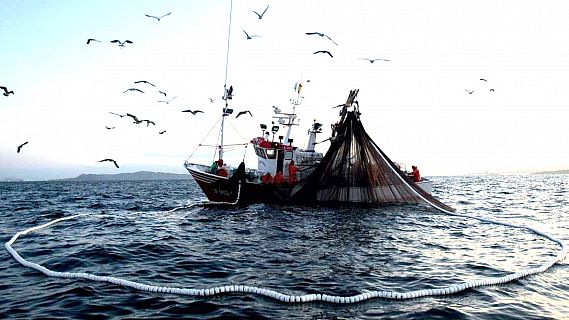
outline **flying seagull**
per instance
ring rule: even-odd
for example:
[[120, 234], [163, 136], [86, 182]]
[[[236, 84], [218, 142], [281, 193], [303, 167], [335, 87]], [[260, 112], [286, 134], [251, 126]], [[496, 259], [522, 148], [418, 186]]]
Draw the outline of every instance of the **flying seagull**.
[[173, 12], [170, 12], [166, 14], [159, 17], [154, 16], [145, 14], [146, 17], [154, 18], [158, 20], [156, 21], [158, 21], [162, 20], [160, 19], [167, 16], [171, 14]]
[[236, 116], [237, 119], [238, 117], [247, 113], [251, 114], [249, 115], [252, 116], [252, 113], [248, 110], [244, 110], [246, 111], [240, 111]]
[[148, 84], [154, 87], [155, 87], [155, 85], [145, 80], [140, 80], [142, 81], [136, 81], [134, 82], [135, 84], [142, 83]]
[[100, 162], [106, 162], [106, 161], [114, 163], [114, 165], [117, 167], [115, 168], [119, 168], [119, 166], [115, 160], [111, 159], [104, 159], [102, 160], [97, 161]]
[[105, 126], [106, 129], [109, 130], [115, 129], [114, 125], [113, 127], [111, 127]]
[[169, 100], [160, 100], [157, 102], [160, 102], [168, 104], [174, 99], [178, 96], [176, 96], [174, 97]]
[[482, 78], [479, 80], [487, 82], [487, 80], [483, 78]]
[[265, 9], [262, 13], [263, 14], [260, 14], [253, 10], [252, 11], [258, 16], [259, 20], [261, 20], [268, 9], [269, 5], [267, 5], [267, 7]]
[[0, 90], [4, 90], [4, 91], [3, 95], [6, 96], [8, 96], [10, 94], [14, 94], [14, 92], [12, 91], [8, 91], [7, 87], [1, 86], [0, 85]]
[[125, 115], [131, 117], [132, 119], [133, 117], [134, 123], [139, 124], [143, 121], [141, 120], [139, 120], [136, 116], [129, 113], [128, 113]]
[[262, 37], [259, 35], [252, 35], [250, 36], [244, 29], [243, 31], [246, 35], [246, 39], [249, 40], [254, 38], [255, 37]]
[[161, 131], [159, 131], [159, 135], [160, 133], [161, 135], [165, 133], [167, 131], [165, 130]]
[[28, 144], [28, 141], [25, 142], [17, 147], [17, 153], [20, 153], [21, 149], [24, 145]]
[[360, 60], [366, 60], [370, 62], [370, 63], [374, 63], [376, 61], [391, 61], [388, 59], [383, 59], [379, 58], [375, 59], [364, 58], [360, 58]]
[[137, 88], [130, 88], [126, 90], [122, 93], [125, 93], [129, 91], [138, 91], [142, 93], [143, 93], [145, 92]]
[[96, 39], [91, 38], [87, 40], [87, 44], [91, 44], [89, 43], [93, 41], [100, 42], [102, 42]]
[[122, 118], [123, 117], [127, 116], [128, 115], [123, 115], [116, 113], [112, 112], [108, 112], [111, 114], [116, 115]]
[[315, 52], [312, 54], [324, 53], [328, 54], [332, 59], [333, 57], [333, 56], [329, 51], [325, 50], [320, 50]]
[[327, 38], [336, 45], [339, 45], [334, 41], [327, 35], [323, 33], [317, 32], [308, 32], [304, 34], [309, 35], [319, 35], [321, 37], [325, 37]]
[[471, 94], [475, 91], [474, 90], [470, 91], [466, 89], [465, 90], [470, 94]]
[[216, 102], [215, 101], [215, 99], [213, 98], [209, 98], [209, 101], [212, 103]]
[[184, 112], [188, 112], [192, 114], [192, 115], [196, 115], [198, 113], [204, 113], [203, 111], [199, 110], [193, 110], [195, 111], [188, 109], [186, 110], [181, 111]]
[[127, 45], [127, 43], [132, 44], [133, 42], [129, 40], [125, 40], [121, 42], [120, 40], [112, 40], [111, 43], [118, 43], [118, 46], [123, 47], [124, 47], [126, 43]]
[[490, 92], [494, 92], [494, 91], [493, 87], [491, 90], [490, 88]]

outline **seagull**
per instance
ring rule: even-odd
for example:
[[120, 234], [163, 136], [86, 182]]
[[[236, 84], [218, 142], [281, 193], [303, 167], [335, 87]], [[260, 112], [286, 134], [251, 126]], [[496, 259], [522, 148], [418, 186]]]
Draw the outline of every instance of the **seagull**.
[[123, 117], [127, 116], [128, 115], [123, 115], [116, 113], [112, 112], [108, 112], [111, 114], [116, 115], [122, 118]]
[[237, 118], [242, 115], [247, 113], [251, 114], [249, 115], [252, 116], [252, 113], [248, 110], [244, 110], [246, 111], [242, 111], [237, 114], [236, 117]]
[[119, 40], [112, 40], [111, 43], [118, 43], [118, 46], [123, 47], [124, 47], [126, 43], [127, 45], [127, 43], [132, 44], [133, 42], [129, 40], [125, 40], [122, 42]]
[[479, 80], [487, 82], [487, 80], [483, 78], [482, 78]]
[[145, 80], [140, 80], [142, 81], [135, 81], [134, 83], [136, 84], [141, 83], [145, 83], [150, 85], [154, 87], [155, 87], [155, 85]]
[[196, 115], [198, 113], [204, 113], [203, 111], [199, 110], [195, 110], [193, 111], [189, 109], [181, 111], [184, 112], [188, 112], [192, 114], [192, 115]]
[[93, 41], [100, 42], [102, 42], [96, 39], [91, 38], [87, 40], [87, 44], [91, 44], [89, 43]]
[[8, 96], [10, 94], [14, 94], [14, 92], [12, 91], [8, 91], [7, 87], [1, 86], [0, 85], [0, 90], [4, 90], [4, 91], [3, 95], [6, 96]]
[[112, 127], [105, 126], [105, 128], [109, 130], [114, 129], [116, 128], [114, 126]]
[[494, 89], [490, 89], [490, 92], [494, 92]]
[[260, 14], [253, 10], [252, 11], [258, 16], [259, 20], [261, 20], [268, 9], [269, 5], [267, 5], [267, 6], [263, 12], [264, 13]]
[[132, 119], [133, 117], [134, 123], [139, 124], [144, 121], [140, 120], [134, 115], [128, 113], [125, 115], [131, 117]]
[[370, 63], [374, 63], [376, 61], [391, 61], [388, 59], [380, 59], [382, 58], [374, 59], [364, 58], [360, 58], [360, 60], [366, 60], [370, 62]]
[[209, 98], [209, 101], [212, 103], [216, 102], [215, 101], [215, 99], [213, 98]]
[[174, 97], [169, 100], [160, 100], [157, 102], [160, 102], [168, 104], [174, 99], [178, 96], [176, 96]]
[[323, 33], [317, 32], [308, 32], [304, 34], [309, 35], [319, 35], [321, 37], [325, 37], [327, 38], [336, 45], [339, 45], [334, 41], [327, 35]]
[[104, 159], [102, 160], [97, 161], [99, 162], [103, 162], [107, 161], [109, 162], [113, 162], [117, 169], [118, 167], [119, 169], [119, 166], [115, 160], [111, 159]]
[[159, 131], [159, 135], [160, 133], [161, 135], [165, 133], [167, 131], [165, 130], [161, 131]]
[[470, 91], [466, 89], [465, 90], [470, 94], [471, 94], [475, 91], [474, 90]]
[[146, 17], [149, 17], [157, 19], [157, 21], [158, 21], [162, 20], [160, 19], [167, 16], [171, 14], [173, 12], [169, 12], [168, 14], [163, 15], [159, 17], [154, 16], [145, 14]]
[[141, 120], [141, 122], [146, 122], [147, 124], [147, 128], [150, 124], [155, 125], [155, 122], [154, 122], [150, 120]]
[[143, 93], [145, 92], [141, 90], [136, 88], [130, 88], [126, 90], [122, 93], [125, 93], [129, 91], [138, 91], [142, 93]]
[[17, 153], [20, 153], [21, 149], [24, 145], [28, 144], [28, 141], [25, 142], [17, 147]]
[[252, 35], [250, 36], [244, 29], [243, 31], [246, 35], [247, 38], [245, 39], [249, 40], [254, 38], [255, 37], [262, 37], [259, 35]]
[[320, 50], [315, 52], [312, 54], [324, 53], [328, 54], [332, 59], [333, 57], [333, 56], [329, 51], [325, 50]]

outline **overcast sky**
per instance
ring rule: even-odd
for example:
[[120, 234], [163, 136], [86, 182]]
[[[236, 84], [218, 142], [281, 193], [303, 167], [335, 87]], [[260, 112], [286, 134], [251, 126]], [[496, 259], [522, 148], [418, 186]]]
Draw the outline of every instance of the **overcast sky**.
[[[319, 141], [329, 137], [331, 123], [338, 121], [338, 110], [330, 108], [345, 101], [351, 89], [360, 88], [359, 100], [364, 126], [376, 143], [394, 161], [418, 165], [424, 176], [565, 169], [569, 168], [569, 94], [567, 78], [569, 74], [569, 1], [237, 1], [233, 5], [227, 85], [233, 85], [235, 97], [230, 105], [237, 111], [250, 110], [254, 116], [229, 117], [227, 138], [230, 143], [246, 142], [260, 134], [259, 123], [270, 123], [273, 105], [287, 110], [295, 82], [303, 80], [303, 103], [297, 110], [302, 120], [291, 135], [300, 147], [306, 146], [308, 128], [314, 119], [325, 125]], [[126, 1], [21, 0], [3, 2], [0, 12], [0, 84], [16, 93], [0, 99], [0, 180], [11, 177], [35, 180], [70, 177], [83, 173], [114, 173], [144, 170], [186, 173], [182, 165], [219, 119], [225, 74], [230, 0]], [[136, 114], [139, 118], [154, 120], [155, 126], [138, 125], [108, 112]], [[211, 163], [212, 150], [200, 150], [191, 159]], [[240, 147], [226, 156], [237, 162], [246, 151]], [[97, 160], [111, 157], [119, 163], [120, 169]], [[304, 34], [316, 31], [329, 35], [338, 45], [325, 38]], [[123, 48], [109, 42], [116, 39], [134, 41]], [[185, 109], [199, 109], [205, 112], [194, 116], [180, 112]], [[251, 148], [247, 148], [249, 166], [257, 166]], [[329, 50], [334, 57], [312, 53], [318, 50]], [[261, 21], [252, 11], [261, 12], [270, 5]], [[390, 59], [372, 63], [360, 58]], [[159, 16], [171, 13], [159, 21], [144, 14]], [[260, 36], [247, 40], [243, 31]], [[142, 79], [157, 85], [133, 84]], [[325, 152], [329, 144], [321, 143], [318, 151]], [[122, 92], [132, 87], [145, 92]], [[17, 154], [17, 145], [29, 141]], [[177, 97], [168, 104], [157, 102]], [[101, 41], [87, 44], [89, 37]], [[217, 127], [209, 134], [217, 138]]]

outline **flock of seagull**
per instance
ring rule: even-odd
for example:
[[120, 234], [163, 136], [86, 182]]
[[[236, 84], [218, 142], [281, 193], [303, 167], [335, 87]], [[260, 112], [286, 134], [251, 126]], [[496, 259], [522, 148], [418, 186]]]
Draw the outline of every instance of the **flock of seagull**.
[[[320, 32], [305, 32], [305, 35], [314, 36], [312, 35], [323, 37], [321, 38], [326, 38], [335, 45], [339, 44], [333, 40], [330, 36], [324, 33]], [[261, 14], [254, 10], [251, 11], [257, 16], [259, 20], [262, 20], [269, 7], [268, 4]], [[312, 53], [315, 54], [323, 54], [328, 55], [331, 59], [335, 56], [328, 50], [318, 50]], [[386, 61], [384, 62], [390, 61], [389, 59], [375, 58], [376, 59], [368, 58], [360, 58], [360, 60], [366, 60], [373, 64], [376, 61]], [[261, 35], [249, 34], [246, 30], [242, 30], [246, 36], [246, 40], [251, 40], [258, 37], [262, 37]]]
[[[134, 124], [146, 123], [146, 128], [151, 125], [155, 126], [157, 124], [153, 121], [148, 119], [140, 119], [136, 116], [130, 113], [123, 114], [112, 112], [108, 112], [121, 118], [128, 117], [132, 119]], [[338, 44], [327, 34], [320, 32], [306, 32], [305, 34], [309, 36], [317, 36], [328, 39], [332, 43], [337, 46]], [[122, 40], [114, 39], [109, 42], [123, 48], [128, 44], [133, 44], [134, 42], [128, 39]], [[387, 62], [391, 60], [380, 58], [359, 58], [359, 60], [365, 60], [372, 64], [377, 61]], [[268, 4], [261, 14], [254, 10], [250, 10], [262, 21], [269, 8]], [[123, 91], [123, 93], [132, 92], [136, 92], [144, 94], [146, 89], [132, 87]], [[146, 17], [154, 19], [158, 21], [172, 14], [170, 11], [169, 13], [159, 16], [145, 14]], [[195, 109], [185, 109], [180, 112], [196, 115], [200, 113], [204, 113], [204, 111]], [[135, 85], [143, 84], [155, 88], [157, 85], [145, 80], [134, 81]], [[3, 95], [7, 97], [15, 92], [4, 86], [0, 86], [0, 90], [4, 90]], [[333, 59], [333, 54], [328, 50], [317, 50], [312, 54], [323, 54], [327, 55]], [[116, 168], [120, 167], [114, 159], [108, 158], [97, 161], [100, 162], [112, 162]], [[243, 30], [247, 40], [251, 40], [262, 35], [250, 34]], [[248, 114], [252, 117], [252, 113], [248, 110], [237, 112], [236, 118]], [[158, 103], [170, 104], [177, 96], [163, 100], [157, 100]], [[89, 38], [86, 43], [89, 44], [96, 42], [101, 43], [100, 39]], [[20, 153], [24, 145], [28, 144], [28, 140], [17, 147], [17, 153]], [[227, 98], [231, 99], [233, 88], [232, 85], [227, 92]], [[158, 93], [168, 98], [167, 92], [158, 89]], [[104, 126], [108, 131], [116, 128], [113, 126]], [[474, 90], [465, 89], [470, 94], [474, 94]], [[161, 129], [158, 133], [161, 135], [167, 131]], [[211, 103], [215, 102], [215, 98], [208, 98]], [[483, 77], [481, 81], [488, 82]], [[495, 89], [490, 89], [491, 93]]]
[[[475, 90], [471, 90], [465, 89], [465, 90], [468, 94], [472, 94], [476, 91]], [[480, 81], [487, 82], [488, 82], [488, 80], [484, 78], [480, 78]], [[492, 87], [491, 89], [490, 87], [489, 92], [493, 92], [495, 91]]]

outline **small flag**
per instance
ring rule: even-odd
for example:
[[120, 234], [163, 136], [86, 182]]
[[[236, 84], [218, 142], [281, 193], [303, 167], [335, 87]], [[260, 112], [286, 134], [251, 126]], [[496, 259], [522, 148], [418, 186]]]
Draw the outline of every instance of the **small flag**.
[[299, 82], [298, 87], [297, 93], [300, 93], [302, 87], [302, 83], [301, 85]]

